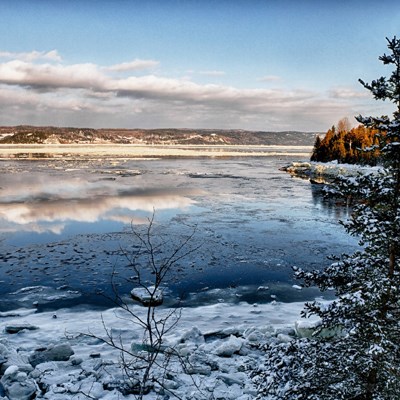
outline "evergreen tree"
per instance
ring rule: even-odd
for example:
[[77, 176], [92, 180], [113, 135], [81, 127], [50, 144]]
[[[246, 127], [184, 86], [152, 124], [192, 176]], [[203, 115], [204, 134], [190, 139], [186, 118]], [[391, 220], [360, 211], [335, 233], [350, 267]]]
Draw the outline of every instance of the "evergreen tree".
[[[290, 343], [265, 346], [265, 363], [253, 376], [259, 387], [259, 398], [297, 400], [391, 400], [400, 399], [400, 186], [400, 40], [395, 37], [387, 42], [390, 53], [379, 58], [385, 64], [393, 65], [394, 69], [389, 78], [382, 77], [370, 84], [360, 81], [378, 100], [389, 100], [397, 106], [392, 118], [357, 117], [358, 121], [381, 132], [378, 144], [383, 163], [381, 171], [362, 176], [355, 180], [342, 180], [338, 187], [344, 195], [350, 194], [360, 200], [354, 208], [352, 216], [344, 225], [349, 233], [359, 237], [363, 249], [352, 255], [344, 256], [322, 271], [306, 272], [298, 269], [295, 274], [307, 286], [316, 285], [322, 290], [334, 288], [336, 296], [334, 302], [324, 303], [316, 301], [306, 304], [303, 313], [303, 317], [316, 316], [320, 318], [320, 324], [311, 338], [294, 340]], [[336, 332], [330, 335], [322, 334], [326, 332]]]
[[323, 156], [322, 153], [321, 139], [319, 135], [317, 135], [315, 141], [313, 149], [313, 152], [311, 156], [311, 161], [318, 161]]

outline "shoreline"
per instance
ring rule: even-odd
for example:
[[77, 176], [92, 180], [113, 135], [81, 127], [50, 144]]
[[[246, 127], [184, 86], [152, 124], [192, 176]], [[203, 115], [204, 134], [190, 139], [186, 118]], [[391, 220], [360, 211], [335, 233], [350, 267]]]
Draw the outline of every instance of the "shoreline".
[[195, 145], [133, 145], [129, 144], [125, 145], [115, 144], [69, 144], [65, 145], [53, 144], [20, 144], [16, 145], [0, 145], [0, 160], [15, 160], [22, 159], [26, 160], [45, 159], [80, 159], [89, 157], [134, 158], [144, 159], [159, 158], [186, 158], [209, 157], [213, 158], [232, 157], [251, 157], [284, 156], [309, 157], [313, 146], [282, 146], [278, 145], [262, 146], [229, 145], [219, 146]]

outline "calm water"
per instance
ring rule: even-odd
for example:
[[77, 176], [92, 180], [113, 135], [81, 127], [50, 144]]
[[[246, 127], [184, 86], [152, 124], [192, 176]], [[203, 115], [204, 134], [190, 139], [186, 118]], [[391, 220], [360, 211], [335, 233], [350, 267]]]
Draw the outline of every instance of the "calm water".
[[[0, 292], [5, 300], [13, 301], [11, 293], [28, 286], [45, 286], [65, 295], [66, 302], [70, 302], [69, 294], [79, 292], [74, 302], [102, 302], [94, 293], [99, 289], [109, 292], [112, 270], [116, 272], [118, 288], [125, 294], [133, 284], [126, 282], [133, 274], [123, 253], [134, 254], [132, 228], [139, 230], [147, 227], [147, 220], [155, 209], [155, 228], [171, 247], [180, 242], [182, 236], [197, 228], [191, 246], [201, 245], [200, 249], [179, 262], [167, 282], [172, 299], [178, 298], [189, 304], [199, 301], [218, 301], [221, 297], [247, 301], [292, 301], [315, 296], [316, 291], [294, 290], [291, 267], [295, 265], [308, 269], [321, 268], [329, 264], [328, 255], [354, 251], [357, 242], [345, 233], [337, 219], [346, 217], [346, 211], [324, 200], [319, 187], [278, 170], [295, 158], [288, 157], [266, 157], [262, 158], [136, 160], [96, 161], [85, 160], [79, 161], [46, 160], [38, 161], [0, 161]], [[267, 285], [269, 290], [259, 289]]]

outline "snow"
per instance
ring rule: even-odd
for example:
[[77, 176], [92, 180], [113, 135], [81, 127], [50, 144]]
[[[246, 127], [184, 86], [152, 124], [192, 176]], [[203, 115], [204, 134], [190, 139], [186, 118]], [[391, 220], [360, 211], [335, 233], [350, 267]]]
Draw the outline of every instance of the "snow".
[[[45, 312], [35, 312], [31, 309], [22, 309], [0, 314], [0, 353], [11, 365], [3, 364], [11, 377], [5, 383], [14, 385], [32, 384], [33, 380], [40, 383], [47, 391], [43, 398], [56, 400], [85, 399], [85, 394], [97, 399], [135, 399], [134, 395], [122, 395], [116, 390], [123, 376], [118, 365], [120, 353], [101, 341], [85, 334], [89, 333], [101, 337], [105, 337], [102, 320], [111, 333], [129, 347], [142, 343], [142, 330], [120, 309], [100, 310], [81, 306], [76, 308], [66, 308]], [[179, 362], [173, 359], [170, 367], [173, 372], [167, 379], [165, 386], [183, 398], [209, 398], [213, 395], [215, 399], [251, 399], [256, 397], [256, 389], [245, 371], [247, 365], [258, 365], [261, 352], [252, 345], [269, 341], [287, 341], [293, 338], [295, 321], [299, 319], [303, 303], [282, 303], [276, 301], [265, 304], [254, 304], [242, 303], [236, 304], [220, 303], [196, 307], [183, 308], [178, 325], [166, 335], [164, 345], [175, 349], [181, 357], [187, 359], [190, 367], [184, 371]], [[53, 349], [58, 346], [71, 346], [73, 354], [68, 361], [49, 361], [40, 363], [33, 369], [27, 361], [37, 349]], [[5, 325], [18, 325], [37, 326], [38, 330], [22, 330], [15, 334], [8, 334], [4, 332]], [[154, 389], [144, 396], [145, 400], [155, 399], [164, 390], [156, 385]], [[147, 311], [146, 307], [133, 303], [129, 308], [140, 316]], [[166, 315], [172, 310], [161, 306], [156, 309], [159, 316]], [[24, 381], [18, 372], [26, 372]], [[16, 383], [18, 378], [24, 382]], [[156, 369], [155, 373], [162, 373]]]
[[333, 179], [341, 175], [350, 178], [362, 174], [376, 173], [382, 169], [382, 167], [376, 166], [375, 167], [353, 164], [338, 163], [337, 161], [332, 161], [324, 163], [314, 162], [292, 162], [289, 166], [285, 167], [286, 171], [292, 174], [300, 176], [305, 176], [314, 179], [322, 178], [329, 179]]
[[157, 289], [153, 286], [145, 288], [135, 288], [131, 290], [131, 297], [145, 306], [153, 305], [157, 306], [163, 304], [163, 293], [161, 289]]

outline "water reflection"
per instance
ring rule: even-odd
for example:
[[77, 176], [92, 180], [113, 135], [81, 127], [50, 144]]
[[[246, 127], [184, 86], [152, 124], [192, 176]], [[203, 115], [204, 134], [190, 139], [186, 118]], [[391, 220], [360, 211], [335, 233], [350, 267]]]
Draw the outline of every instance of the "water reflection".
[[34, 284], [55, 287], [67, 287], [85, 293], [110, 290], [109, 276], [116, 268], [122, 280], [129, 279], [132, 273], [126, 266], [126, 258], [120, 255], [122, 249], [131, 249], [131, 231], [124, 225], [131, 222], [146, 222], [154, 207], [157, 212], [156, 221], [168, 238], [181, 238], [187, 226], [197, 226], [195, 243], [202, 243], [201, 250], [177, 266], [176, 274], [167, 282], [171, 290], [182, 298], [182, 294], [201, 290], [205, 287], [216, 288], [250, 285], [256, 288], [261, 285], [271, 287], [271, 292], [266, 296], [275, 295], [282, 299], [281, 292], [272, 292], [272, 288], [284, 281], [288, 298], [296, 298], [298, 291], [292, 288], [292, 265], [309, 270], [321, 268], [331, 262], [325, 256], [352, 252], [358, 245], [337, 222], [337, 217], [343, 216], [343, 209], [336, 210], [337, 206], [324, 198], [321, 188], [306, 181], [293, 178], [278, 168], [287, 161], [279, 158], [215, 159], [169, 159], [146, 161], [100, 161], [18, 162], [0, 163], [0, 279], [0, 295]]
[[338, 220], [347, 220], [350, 216], [352, 211], [350, 206], [336, 197], [328, 196], [324, 190], [324, 184], [319, 184], [311, 183], [310, 185], [312, 196], [313, 202], [315, 206], [323, 209], [329, 216], [333, 217]]
[[135, 212], [140, 211], [150, 212], [154, 209], [160, 210], [175, 209], [184, 209], [194, 204], [193, 196], [201, 194], [199, 190], [183, 188], [143, 188], [137, 187], [129, 188], [119, 185], [115, 182], [99, 181], [92, 182], [81, 179], [46, 180], [42, 175], [36, 178], [26, 177], [13, 181], [9, 180], [1, 192], [0, 207], [0, 232], [13, 232], [20, 231], [41, 233], [46, 232], [57, 234], [62, 233], [67, 224], [75, 222], [95, 223], [102, 220], [115, 221], [123, 223], [129, 223], [134, 219], [137, 224], [146, 220], [138, 218]]

